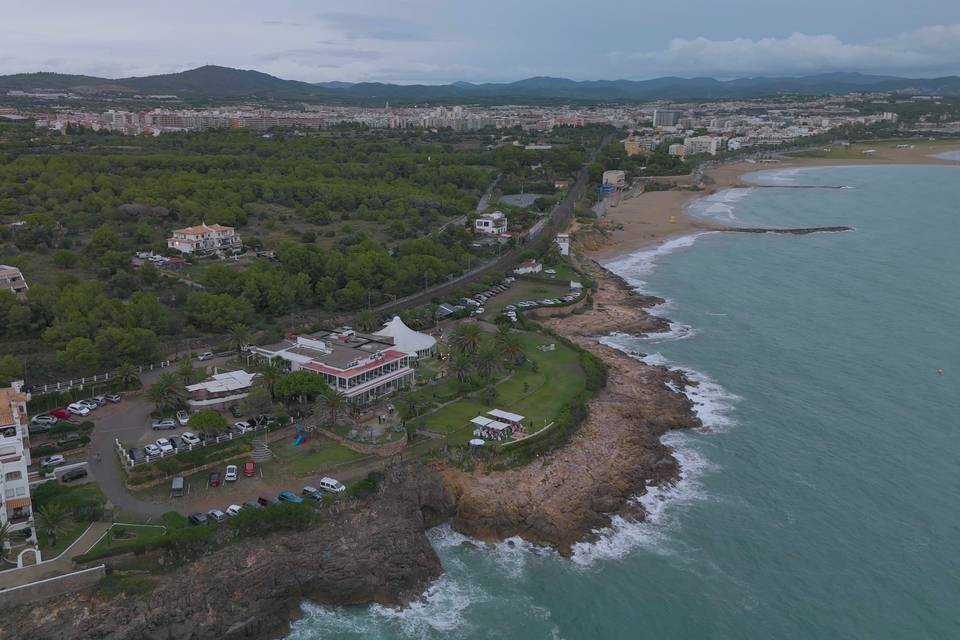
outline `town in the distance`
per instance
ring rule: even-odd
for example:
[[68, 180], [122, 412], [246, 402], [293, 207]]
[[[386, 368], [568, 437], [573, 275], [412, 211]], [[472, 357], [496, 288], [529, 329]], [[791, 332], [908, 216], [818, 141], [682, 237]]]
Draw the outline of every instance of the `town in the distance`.
[[[624, 99], [493, 93], [473, 98], [328, 93], [309, 99], [283, 92], [236, 95], [141, 91], [77, 84], [58, 74], [0, 77], [0, 610], [0, 637], [26, 623], [37, 638], [148, 637], [279, 637], [299, 603], [404, 605], [416, 599], [443, 571], [424, 531], [442, 522], [479, 541], [518, 537], [568, 556], [576, 543], [629, 507], [632, 495], [676, 479], [679, 465], [657, 438], [667, 430], [698, 424], [681, 374], [605, 348], [597, 335], [667, 331], [670, 323], [648, 312], [663, 300], [636, 293], [595, 261], [630, 235], [640, 245], [694, 230], [730, 231], [726, 223], [687, 219], [680, 206], [727, 185], [713, 172], [726, 166], [832, 162], [890, 162], [936, 151], [960, 133], [959, 95], [863, 82], [859, 89], [767, 92], [716, 98], [706, 94]], [[628, 431], [639, 405], [653, 438], [638, 439]], [[646, 202], [658, 203], [647, 219], [636, 213]]]

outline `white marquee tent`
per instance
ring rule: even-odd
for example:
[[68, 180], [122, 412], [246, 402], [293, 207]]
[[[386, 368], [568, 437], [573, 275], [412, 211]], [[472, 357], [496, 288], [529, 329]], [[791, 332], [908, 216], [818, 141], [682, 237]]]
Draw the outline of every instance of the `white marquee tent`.
[[394, 338], [394, 344], [398, 349], [411, 355], [415, 355], [419, 358], [425, 358], [433, 354], [436, 348], [436, 339], [429, 335], [415, 331], [406, 326], [399, 316], [394, 316], [376, 335]]

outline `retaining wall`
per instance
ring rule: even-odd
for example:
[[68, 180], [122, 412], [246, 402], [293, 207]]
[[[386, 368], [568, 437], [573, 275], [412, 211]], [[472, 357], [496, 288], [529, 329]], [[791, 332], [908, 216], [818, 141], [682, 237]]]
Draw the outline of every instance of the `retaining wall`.
[[10, 588], [0, 592], [0, 607], [4, 608], [39, 602], [60, 595], [94, 588], [105, 575], [105, 566], [101, 563], [99, 566]]
[[397, 454], [405, 448], [407, 444], [407, 435], [405, 432], [399, 440], [383, 444], [376, 444], [362, 443], [350, 440], [339, 435], [332, 431], [320, 428], [319, 430], [323, 435], [333, 439], [344, 446], [359, 453], [375, 455], [386, 457]]

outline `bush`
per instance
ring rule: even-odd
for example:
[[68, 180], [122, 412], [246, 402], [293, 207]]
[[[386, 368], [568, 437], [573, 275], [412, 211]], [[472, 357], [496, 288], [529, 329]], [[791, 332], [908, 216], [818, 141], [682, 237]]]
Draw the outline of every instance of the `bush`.
[[285, 503], [268, 505], [260, 509], [242, 509], [238, 515], [227, 522], [236, 529], [238, 536], [250, 536], [279, 531], [302, 530], [307, 528], [316, 521], [318, 514], [311, 504], [305, 502], [300, 504], [291, 504]]
[[161, 517], [161, 519], [166, 526], [170, 529], [178, 529], [188, 527], [189, 523], [186, 517], [175, 511], [167, 511]]
[[346, 493], [351, 496], [360, 497], [370, 495], [375, 492], [385, 477], [383, 473], [378, 471], [371, 471], [364, 479], [355, 483], [348, 488]]

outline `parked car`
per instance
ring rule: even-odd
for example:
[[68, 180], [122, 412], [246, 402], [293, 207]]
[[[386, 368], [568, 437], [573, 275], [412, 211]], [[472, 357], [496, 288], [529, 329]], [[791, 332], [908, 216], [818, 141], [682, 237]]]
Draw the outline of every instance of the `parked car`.
[[252, 430], [253, 429], [252, 425], [248, 422], [244, 421], [238, 421], [233, 424], [232, 427], [235, 431], [242, 434]]
[[128, 455], [134, 462], [138, 462], [145, 459], [145, 454], [143, 450], [137, 447], [133, 447], [128, 450]]
[[183, 442], [187, 445], [197, 445], [201, 443], [201, 439], [193, 433], [188, 431], [181, 434], [180, 437]]
[[58, 418], [48, 415], [38, 415], [31, 418], [31, 423], [35, 425], [47, 425], [51, 426], [56, 424], [58, 422]]
[[170, 442], [174, 448], [179, 451], [186, 448], [186, 444], [180, 436], [174, 436], [170, 438]]
[[98, 395], [100, 396], [95, 396], [92, 400], [99, 406], [103, 406], [107, 404], [108, 401], [106, 396], [104, 395]]
[[63, 482], [71, 482], [87, 477], [88, 473], [87, 473], [86, 469], [80, 468], [76, 468], [78, 469], [73, 469], [66, 472], [61, 475], [60, 478]]
[[169, 439], [165, 438], [161, 438], [156, 440], [156, 444], [163, 454], [172, 452], [174, 451], [174, 447]]
[[207, 515], [201, 512], [197, 512], [190, 515], [188, 519], [191, 524], [198, 525], [203, 525], [207, 524], [208, 520]]
[[109, 394], [104, 396], [104, 397], [108, 402], [113, 403], [119, 403], [121, 400], [121, 396], [118, 394]]
[[243, 464], [243, 475], [246, 477], [253, 477], [256, 472], [256, 468], [254, 460], [248, 458]]
[[181, 410], [176, 413], [176, 419], [178, 423], [182, 426], [186, 426], [189, 420], [189, 414], [185, 410]]
[[211, 487], [219, 487], [221, 483], [221, 477], [219, 472], [209, 472], [208, 479], [208, 485]]
[[65, 463], [65, 456], [58, 454], [45, 457], [41, 459], [40, 464], [43, 467], [53, 467], [61, 465]]
[[283, 491], [278, 494], [277, 498], [281, 501], [296, 504], [302, 503], [303, 501], [301, 497], [297, 495], [290, 491]]
[[229, 410], [232, 416], [236, 418], [240, 418], [242, 416], [242, 412], [240, 410], [239, 406], [235, 405], [231, 405], [233, 406], [230, 406]]
[[92, 411], [97, 409], [102, 405], [92, 398], [88, 398], [90, 399], [85, 399], [77, 401], [78, 404], [84, 405], [88, 407]]
[[177, 428], [176, 422], [171, 418], [163, 418], [163, 419], [152, 422], [152, 430], [172, 430]]
[[73, 403], [67, 406], [69, 412], [74, 415], [78, 415], [84, 417], [90, 414], [90, 409], [87, 405], [79, 403]]
[[236, 465], [227, 465], [225, 472], [224, 480], [228, 482], [232, 482], [238, 480], [238, 469]]
[[70, 418], [71, 414], [69, 410], [65, 407], [61, 407], [51, 410], [46, 414], [55, 417], [59, 419], [65, 419]]
[[226, 515], [232, 517], [238, 515], [242, 509], [242, 505], [232, 504], [226, 508]]
[[319, 485], [321, 489], [334, 493], [342, 493], [346, 491], [346, 487], [337, 480], [329, 477], [325, 477], [320, 480]]
[[261, 508], [262, 506], [258, 501], [253, 500], [247, 501], [242, 505], [244, 508], [257, 509]]
[[226, 515], [223, 511], [216, 509], [208, 511], [208, 515], [210, 520], [217, 522], [222, 522], [226, 519]]
[[259, 496], [257, 500], [258, 503], [263, 506], [268, 506], [272, 504], [276, 504], [279, 500], [277, 498], [265, 496]]
[[208, 351], [209, 352], [205, 352], [201, 353], [198, 357], [198, 360], [203, 361], [205, 361], [213, 359], [214, 355], [213, 353]]
[[144, 451], [146, 455], [151, 456], [156, 456], [161, 454], [161, 450], [155, 443], [149, 443], [144, 446]]
[[303, 487], [302, 494], [307, 496], [317, 501], [321, 501], [323, 498], [322, 492], [317, 489], [313, 487], [308, 485]]
[[53, 425], [47, 424], [30, 424], [28, 427], [28, 431], [30, 435], [46, 433], [52, 429]]

